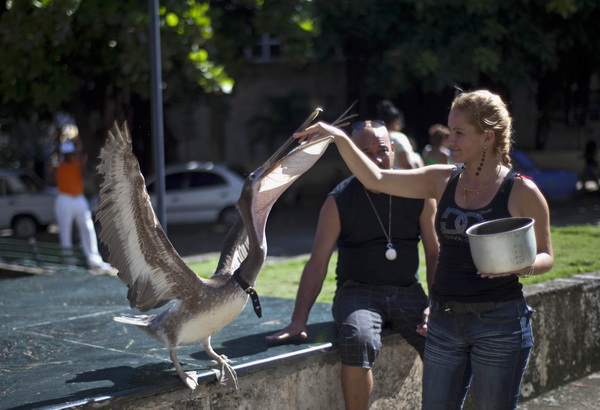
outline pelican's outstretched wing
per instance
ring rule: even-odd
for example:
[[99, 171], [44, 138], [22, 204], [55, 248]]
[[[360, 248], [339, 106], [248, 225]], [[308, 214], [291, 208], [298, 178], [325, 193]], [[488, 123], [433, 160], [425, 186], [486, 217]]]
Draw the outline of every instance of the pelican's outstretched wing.
[[[266, 247], [265, 230], [267, 218], [275, 202], [292, 183], [312, 167], [323, 154], [333, 138], [329, 136], [323, 138], [302, 143], [285, 155], [285, 151], [296, 140], [291, 136], [274, 155], [259, 168], [250, 175], [245, 187], [245, 195], [241, 196], [238, 208], [247, 207], [249, 210], [258, 242]], [[318, 107], [313, 112], [298, 129], [298, 131], [304, 130], [312, 123], [322, 110]], [[355, 115], [347, 115], [356, 103], [354, 102], [333, 124], [339, 124]]]
[[108, 260], [119, 272], [118, 276], [129, 288], [128, 297], [131, 307], [144, 312], [161, 306], [173, 299], [182, 297], [181, 292], [198, 291], [203, 281], [183, 261], [165, 234], [153, 210], [137, 160], [132, 151], [130, 136], [125, 123], [120, 130], [115, 123], [100, 154], [101, 163], [98, 167], [98, 172], [104, 179], [100, 191], [100, 203], [96, 218], [101, 224], [100, 238], [107, 246], [110, 253]]

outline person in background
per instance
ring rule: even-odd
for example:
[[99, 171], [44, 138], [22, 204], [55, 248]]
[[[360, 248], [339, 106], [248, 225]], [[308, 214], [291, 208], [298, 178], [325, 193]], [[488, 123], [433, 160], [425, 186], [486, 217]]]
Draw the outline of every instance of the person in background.
[[[463, 163], [463, 167], [448, 165], [431, 165], [411, 170], [385, 170], [375, 166], [356, 144], [339, 128], [320, 122], [294, 135], [300, 142], [331, 135], [342, 157], [353, 173], [367, 189], [393, 195], [415, 198], [433, 198], [437, 201], [436, 228], [440, 244], [440, 254], [430, 296], [431, 302], [424, 357], [422, 404], [423, 410], [461, 409], [468, 390], [472, 387], [476, 407], [480, 409], [516, 409], [521, 383], [533, 343], [531, 324], [532, 309], [527, 305], [519, 278], [543, 274], [551, 269], [554, 261], [550, 231], [549, 208], [543, 195], [533, 181], [515, 173], [511, 168], [512, 119], [501, 97], [484, 89], [470, 92], [460, 92], [453, 100], [448, 119], [450, 133], [447, 142], [455, 162]], [[498, 274], [479, 272], [472, 259], [466, 229], [480, 222], [511, 217], [525, 217], [533, 219], [537, 250], [533, 264], [515, 271]]]
[[423, 165], [422, 159], [414, 150], [414, 148], [408, 136], [402, 132], [405, 126], [404, 115], [401, 110], [396, 107], [390, 100], [382, 100], [377, 107], [378, 114], [380, 118], [385, 124], [389, 132], [390, 138], [394, 145], [394, 151], [395, 153], [393, 167], [403, 169], [410, 169], [417, 168]]
[[586, 181], [593, 181], [596, 186], [596, 189], [600, 189], [600, 183], [597, 171], [598, 167], [597, 156], [597, 144], [594, 138], [592, 129], [590, 130], [588, 136], [585, 146], [583, 154], [584, 164], [584, 168], [581, 175], [580, 179], [582, 184], [582, 188], [585, 192], [586, 188]]
[[410, 143], [413, 151], [410, 153], [411, 163], [415, 169], [416, 168], [421, 167], [425, 165], [424, 161], [421, 155], [418, 151], [418, 145], [416, 139], [412, 137], [408, 137]]
[[58, 193], [55, 203], [55, 213], [59, 231], [60, 245], [65, 248], [73, 248], [73, 222], [77, 224], [79, 238], [90, 269], [95, 273], [116, 274], [116, 270], [109, 264], [104, 261], [99, 251], [96, 233], [88, 201], [84, 194], [85, 170], [84, 171], [85, 159], [77, 150], [75, 144], [72, 140], [68, 139], [60, 144], [59, 150], [61, 157], [59, 164], [53, 171]]
[[429, 129], [429, 139], [430, 143], [425, 148], [422, 155], [425, 165], [440, 164], [451, 164], [452, 162], [450, 150], [445, 145], [448, 137], [450, 133], [447, 127], [440, 124], [434, 124]]
[[[290, 324], [282, 330], [266, 338], [271, 341], [282, 341], [296, 336], [306, 338], [309, 313], [320, 291], [327, 272], [329, 261], [337, 245], [338, 257], [336, 272], [337, 286], [332, 310], [338, 330], [338, 340], [341, 357], [341, 382], [346, 409], [367, 409], [373, 385], [372, 366], [381, 348], [381, 331], [384, 326], [390, 325], [397, 331], [422, 355], [425, 342], [422, 320], [424, 311], [427, 307], [427, 297], [418, 279], [419, 257], [419, 240], [422, 240], [426, 259], [428, 288], [432, 285], [439, 248], [433, 225], [434, 202], [430, 200], [400, 198], [367, 189], [352, 175], [339, 184], [327, 197], [321, 209], [311, 255], [303, 271]], [[379, 121], [362, 121], [353, 125], [352, 141], [380, 169], [391, 169], [394, 153], [386, 127]]]

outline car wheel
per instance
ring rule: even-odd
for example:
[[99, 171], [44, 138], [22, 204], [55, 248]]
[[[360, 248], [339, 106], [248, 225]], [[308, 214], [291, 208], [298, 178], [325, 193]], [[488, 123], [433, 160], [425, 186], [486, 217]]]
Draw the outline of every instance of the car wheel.
[[234, 207], [229, 207], [222, 210], [219, 216], [218, 223], [230, 226], [236, 221], [239, 216], [239, 214], [238, 210]]
[[36, 221], [33, 217], [27, 216], [21, 216], [16, 218], [13, 222], [12, 226], [14, 235], [18, 237], [31, 237], [36, 235], [38, 229], [38, 225]]

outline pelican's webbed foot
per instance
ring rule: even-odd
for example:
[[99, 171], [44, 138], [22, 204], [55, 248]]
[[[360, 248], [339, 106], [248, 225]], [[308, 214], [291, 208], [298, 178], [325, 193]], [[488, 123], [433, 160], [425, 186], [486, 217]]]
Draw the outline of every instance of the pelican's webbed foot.
[[237, 375], [235, 371], [227, 362], [229, 361], [225, 355], [221, 355], [220, 360], [216, 360], [220, 363], [215, 366], [210, 366], [210, 368], [215, 374], [219, 383], [223, 385], [231, 388], [238, 389]]
[[191, 372], [184, 372], [183, 375], [184, 376], [180, 375], [180, 377], [183, 381], [190, 389], [195, 390], [198, 385], [197, 380], [197, 372], [193, 371], [189, 371]]
[[186, 385], [193, 390], [198, 386], [197, 380], [197, 376], [196, 372], [184, 372], [178, 359], [176, 353], [176, 347], [171, 347], [169, 347], [170, 357], [176, 369], [177, 374]]

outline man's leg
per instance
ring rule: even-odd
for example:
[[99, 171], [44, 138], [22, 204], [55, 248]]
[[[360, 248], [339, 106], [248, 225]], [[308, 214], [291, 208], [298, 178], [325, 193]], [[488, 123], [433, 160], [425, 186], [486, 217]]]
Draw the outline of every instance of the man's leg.
[[72, 202], [68, 196], [60, 194], [58, 194], [55, 203], [55, 214], [59, 230], [59, 238], [61, 246], [65, 248], [70, 248], [73, 246], [72, 239], [72, 224], [74, 216]]
[[423, 312], [427, 306], [428, 302], [427, 297], [421, 285], [418, 282], [414, 284], [406, 287], [390, 287], [391, 301], [388, 316], [384, 320], [390, 320], [393, 324], [394, 329], [400, 333], [408, 343], [414, 347], [422, 359], [425, 346], [425, 338], [417, 333], [417, 327], [422, 321]]
[[373, 386], [373, 379], [372, 372], [370, 368], [357, 367], [353, 366], [341, 365], [341, 381], [345, 404], [345, 408], [348, 410], [364, 410], [369, 408], [369, 400]]
[[337, 289], [333, 307], [334, 318], [338, 329], [338, 345], [342, 362], [341, 381], [345, 402], [346, 409], [367, 409], [371, 392], [373, 387], [373, 378], [371, 368], [381, 348], [381, 342], [382, 314], [381, 303], [385, 295], [377, 290], [378, 287], [368, 286], [351, 281], [347, 281], [342, 287]]
[[77, 223], [80, 240], [90, 268], [101, 267], [105, 264], [99, 252], [97, 238], [95, 228], [87, 199], [83, 196], [80, 196], [77, 200], [76, 223]]

